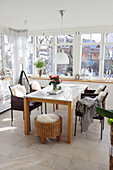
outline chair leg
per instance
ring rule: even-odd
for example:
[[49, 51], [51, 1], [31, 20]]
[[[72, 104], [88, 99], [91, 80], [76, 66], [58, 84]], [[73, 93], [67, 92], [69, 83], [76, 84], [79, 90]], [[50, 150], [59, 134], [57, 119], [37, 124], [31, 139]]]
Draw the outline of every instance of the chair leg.
[[103, 119], [103, 131], [104, 129], [104, 117]]
[[101, 120], [101, 135], [100, 140], [102, 140], [102, 136], [103, 128], [103, 120]]
[[31, 112], [29, 112], [29, 129], [31, 132], [31, 123], [30, 118]]
[[55, 104], [53, 104], [53, 112], [55, 112]]
[[79, 122], [80, 120], [80, 115], [79, 117]]
[[45, 103], [45, 114], [47, 114], [47, 103]]
[[77, 116], [75, 114], [75, 125], [74, 136], [76, 136], [76, 132], [77, 120]]
[[41, 114], [43, 114], [43, 109], [41, 104]]
[[81, 134], [82, 132], [82, 116], [81, 118]]
[[24, 110], [23, 112], [23, 121], [24, 119]]
[[11, 108], [11, 126], [13, 126], [13, 110]]

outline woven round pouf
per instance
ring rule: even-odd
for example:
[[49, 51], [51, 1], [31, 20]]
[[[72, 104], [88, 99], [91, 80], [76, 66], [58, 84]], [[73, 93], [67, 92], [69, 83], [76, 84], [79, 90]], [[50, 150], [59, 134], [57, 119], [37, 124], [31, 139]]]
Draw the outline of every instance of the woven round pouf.
[[36, 134], [41, 137], [42, 142], [44, 145], [46, 141], [46, 137], [56, 137], [57, 141], [60, 141], [60, 137], [62, 132], [62, 117], [58, 115], [52, 114], [44, 114], [40, 115], [36, 117], [35, 117], [34, 121], [35, 131]]

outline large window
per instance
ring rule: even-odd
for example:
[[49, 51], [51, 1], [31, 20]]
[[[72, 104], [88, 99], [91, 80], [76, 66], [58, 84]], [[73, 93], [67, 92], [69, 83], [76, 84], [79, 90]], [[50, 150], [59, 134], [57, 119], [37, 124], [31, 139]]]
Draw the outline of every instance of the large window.
[[104, 78], [106, 75], [106, 73], [110, 74], [110, 77], [113, 73], [113, 33], [106, 33], [105, 36], [105, 47], [104, 45], [105, 50], [103, 51], [105, 51], [104, 56]]
[[27, 73], [29, 74], [33, 74], [33, 65], [34, 61], [33, 54], [33, 42], [34, 44], [33, 40], [33, 36], [29, 36], [27, 42]]
[[57, 50], [57, 52], [64, 51], [67, 55], [69, 59], [69, 64], [57, 64], [57, 74], [67, 76], [73, 76], [73, 44], [74, 36], [72, 35], [58, 35], [56, 38], [57, 42], [56, 40]]
[[90, 34], [81, 34], [81, 69], [82, 74], [87, 74], [92, 73], [92, 77], [99, 77], [99, 70], [100, 54], [100, 48], [101, 38], [101, 34], [99, 33], [94, 33]]
[[0, 34], [0, 73], [2, 69], [2, 34]]
[[4, 52], [5, 56], [4, 60], [5, 68], [6, 72], [10, 72], [12, 68], [12, 61], [11, 57], [10, 50], [8, 42], [8, 35], [4, 35]]
[[36, 49], [35, 56], [35, 62], [39, 59], [43, 59], [43, 60], [45, 63], [45, 67], [43, 69], [43, 74], [53, 74], [53, 36], [49, 35], [51, 36], [42, 35], [44, 36], [37, 36], [36, 39], [35, 51]]
[[[27, 74], [34, 74], [38, 76], [38, 72], [34, 64], [36, 62], [40, 59], [42, 59], [45, 63], [46, 64], [43, 69], [43, 75], [58, 74], [61, 76], [73, 76], [73, 77], [77, 74], [83, 74], [88, 75], [88, 74], [95, 78], [104, 78], [106, 77], [106, 73], [111, 75], [109, 77], [113, 78], [113, 32], [108, 31], [107, 27], [105, 33], [105, 28], [103, 28], [99, 30], [93, 28], [89, 29], [79, 28], [78, 29], [74, 31], [70, 29], [70, 31], [63, 32], [61, 36], [57, 31], [49, 32], [48, 31], [44, 34], [35, 32], [34, 33], [29, 35], [28, 37], [27, 44], [27, 64], [25, 68], [27, 68]], [[0, 73], [3, 67], [4, 69], [6, 74], [11, 72], [12, 68], [12, 61], [11, 57], [12, 55], [12, 51], [10, 51], [10, 49], [8, 41], [8, 33], [4, 32], [1, 31], [0, 36]], [[67, 54], [67, 55], [69, 59], [69, 64], [56, 64], [58, 65], [53, 64], [53, 59], [57, 53], [63, 51]], [[23, 43], [20, 39], [19, 42], [19, 46], [18, 48], [19, 56], [23, 56], [22, 46], [23, 46], [22, 42]]]

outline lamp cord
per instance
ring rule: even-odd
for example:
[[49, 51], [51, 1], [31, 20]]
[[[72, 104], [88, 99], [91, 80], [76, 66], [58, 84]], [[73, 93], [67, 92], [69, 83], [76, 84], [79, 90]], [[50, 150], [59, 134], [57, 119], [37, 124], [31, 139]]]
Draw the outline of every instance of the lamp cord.
[[62, 29], [63, 21], [63, 17], [65, 10], [59, 10], [59, 12], [61, 16], [61, 36], [62, 34]]

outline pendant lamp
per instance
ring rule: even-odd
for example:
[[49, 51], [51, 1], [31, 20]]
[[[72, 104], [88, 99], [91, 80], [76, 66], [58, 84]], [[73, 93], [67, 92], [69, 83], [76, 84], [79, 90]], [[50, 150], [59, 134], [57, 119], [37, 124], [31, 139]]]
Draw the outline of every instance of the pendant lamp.
[[[53, 60], [53, 63], [56, 64], [69, 64], [69, 59], [67, 55], [66, 56], [66, 52], [65, 54], [63, 50], [59, 52], [58, 51], [57, 56], [56, 54]], [[61, 36], [62, 34], [62, 27], [63, 17], [65, 10], [59, 10], [59, 12], [61, 16]]]

